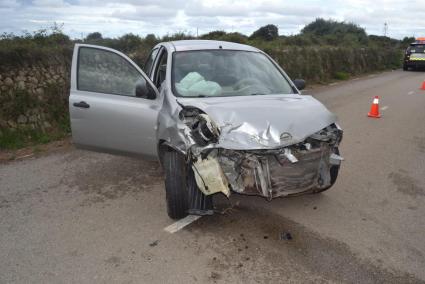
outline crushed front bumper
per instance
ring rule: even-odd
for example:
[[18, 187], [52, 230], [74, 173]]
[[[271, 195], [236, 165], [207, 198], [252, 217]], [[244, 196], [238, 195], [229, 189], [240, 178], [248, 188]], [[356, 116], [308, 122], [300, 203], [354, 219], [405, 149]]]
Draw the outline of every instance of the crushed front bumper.
[[225, 174], [233, 191], [244, 194], [255, 195], [260, 195], [270, 200], [276, 197], [294, 195], [323, 187], [330, 186], [331, 148], [324, 144], [320, 148], [307, 150], [295, 150], [286, 148], [286, 150], [266, 153], [237, 153], [234, 151], [226, 151], [219, 159]]
[[406, 63], [404, 63], [406, 67], [417, 68], [421, 68], [425, 67], [425, 57], [424, 60], [409, 60], [404, 62]]
[[336, 127], [327, 127], [330, 128], [310, 137], [303, 142], [295, 145], [276, 149], [264, 150], [247, 150], [209, 149], [200, 156], [192, 165], [197, 183], [200, 190], [207, 195], [218, 192], [222, 192], [228, 196], [231, 190], [238, 193], [252, 195], [260, 195], [270, 200], [276, 197], [295, 195], [325, 188], [331, 186], [330, 167], [340, 165], [342, 159], [338, 154], [337, 148], [342, 136], [342, 131]]

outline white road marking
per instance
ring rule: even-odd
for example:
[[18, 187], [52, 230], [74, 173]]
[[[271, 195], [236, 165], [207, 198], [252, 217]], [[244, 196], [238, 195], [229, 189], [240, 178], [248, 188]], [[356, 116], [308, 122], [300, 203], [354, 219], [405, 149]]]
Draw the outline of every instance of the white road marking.
[[16, 158], [16, 160], [21, 159], [28, 158], [26, 157], [31, 157], [34, 155], [32, 154], [26, 154], [28, 155], [21, 156]]
[[368, 75], [368, 77], [375, 77], [377, 75], [374, 74], [370, 74], [372, 75]]
[[352, 79], [352, 81], [356, 81], [360, 79], [361, 78], [356, 78]]
[[408, 91], [408, 95], [413, 95], [414, 93], [414, 91], [410, 91], [409, 93]]
[[381, 110], [383, 111], [389, 108], [388, 106], [385, 106], [381, 107]]
[[333, 86], [339, 84], [336, 82], [334, 83], [329, 84], [329, 86]]
[[188, 215], [188, 216], [184, 218], [179, 220], [172, 224], [164, 228], [164, 230], [170, 233], [174, 233], [178, 231], [195, 221], [202, 217], [203, 216], [195, 215]]

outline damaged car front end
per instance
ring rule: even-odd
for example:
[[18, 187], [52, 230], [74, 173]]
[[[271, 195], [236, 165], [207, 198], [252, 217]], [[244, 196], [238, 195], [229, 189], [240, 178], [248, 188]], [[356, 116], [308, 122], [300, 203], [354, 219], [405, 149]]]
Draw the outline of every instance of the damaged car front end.
[[[185, 155], [187, 166], [192, 175], [197, 190], [190, 192], [188, 213], [201, 215], [213, 213], [211, 195], [220, 192], [229, 197], [232, 192], [249, 195], [258, 195], [270, 200], [274, 198], [321, 192], [329, 188], [335, 183], [342, 159], [338, 147], [342, 139], [343, 132], [336, 122], [336, 117], [311, 96], [289, 95], [287, 96], [264, 96], [241, 100], [241, 98], [181, 98], [171, 102], [178, 117], [167, 120], [177, 124], [167, 129], [179, 129], [172, 137], [171, 141], [181, 141], [173, 144], [184, 146], [179, 149]], [[269, 109], [269, 114], [261, 113], [263, 109]], [[238, 109], [229, 109], [238, 104]]]
[[[312, 96], [302, 95], [296, 85], [272, 59], [262, 52], [252, 49], [243, 50], [225, 49], [221, 45], [219, 49], [189, 50], [174, 53], [168, 91], [174, 96], [165, 96], [159, 118], [158, 136], [161, 142], [159, 152], [166, 156], [163, 163], [167, 176], [174, 176], [176, 171], [187, 180], [174, 179], [182, 189], [178, 193], [173, 186], [166, 187], [169, 215], [181, 217], [188, 213], [205, 215], [213, 213], [212, 194], [221, 193], [229, 197], [232, 192], [241, 194], [262, 196], [268, 200], [307, 193], [317, 193], [328, 189], [335, 183], [342, 158], [338, 148], [342, 138], [342, 130], [336, 123], [337, 117]], [[178, 214], [173, 214], [172, 204], [188, 204], [185, 214], [179, 209]], [[184, 159], [185, 169], [170, 169], [177, 164], [181, 164]], [[169, 159], [170, 152], [180, 153], [178, 158]]]

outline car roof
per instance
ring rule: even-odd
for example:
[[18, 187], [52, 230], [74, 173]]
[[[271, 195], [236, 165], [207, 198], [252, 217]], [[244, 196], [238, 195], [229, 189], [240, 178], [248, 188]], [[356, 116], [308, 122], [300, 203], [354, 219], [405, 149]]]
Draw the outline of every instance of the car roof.
[[254, 47], [242, 44], [235, 43], [231, 42], [222, 41], [208, 40], [181, 40], [177, 41], [171, 41], [167, 43], [172, 45], [176, 51], [200, 50], [223, 49], [232, 50], [251, 51], [257, 52], [261, 51]]

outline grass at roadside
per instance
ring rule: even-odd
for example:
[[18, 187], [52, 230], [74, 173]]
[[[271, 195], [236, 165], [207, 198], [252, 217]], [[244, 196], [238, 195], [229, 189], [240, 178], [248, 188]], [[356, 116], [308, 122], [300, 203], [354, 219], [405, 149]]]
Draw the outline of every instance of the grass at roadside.
[[7, 149], [9, 150], [4, 149], [0, 150], [0, 163], [5, 163], [16, 160], [20, 160], [29, 158], [42, 156], [43, 154], [50, 153], [63, 150], [71, 149], [72, 145], [71, 140], [69, 136], [53, 141], [42, 144], [39, 144], [30, 146], [26, 146], [22, 148], [16, 149]]
[[69, 135], [67, 132], [59, 131], [46, 132], [42, 132], [37, 129], [31, 129], [27, 128], [25, 129], [11, 130], [7, 129], [2, 131], [0, 135], [0, 150], [13, 150], [21, 148], [28, 146], [32, 146], [40, 144], [44, 144], [61, 139]]
[[338, 80], [348, 80], [350, 78], [350, 74], [345, 72], [337, 72], [334, 74], [334, 78]]
[[26, 147], [49, 143], [50, 142], [59, 140], [69, 136], [71, 131], [70, 126], [69, 117], [68, 113], [59, 118], [53, 127], [48, 130], [37, 128], [33, 128], [29, 126], [12, 129], [0, 129], [0, 152], [4, 150], [14, 150]]

